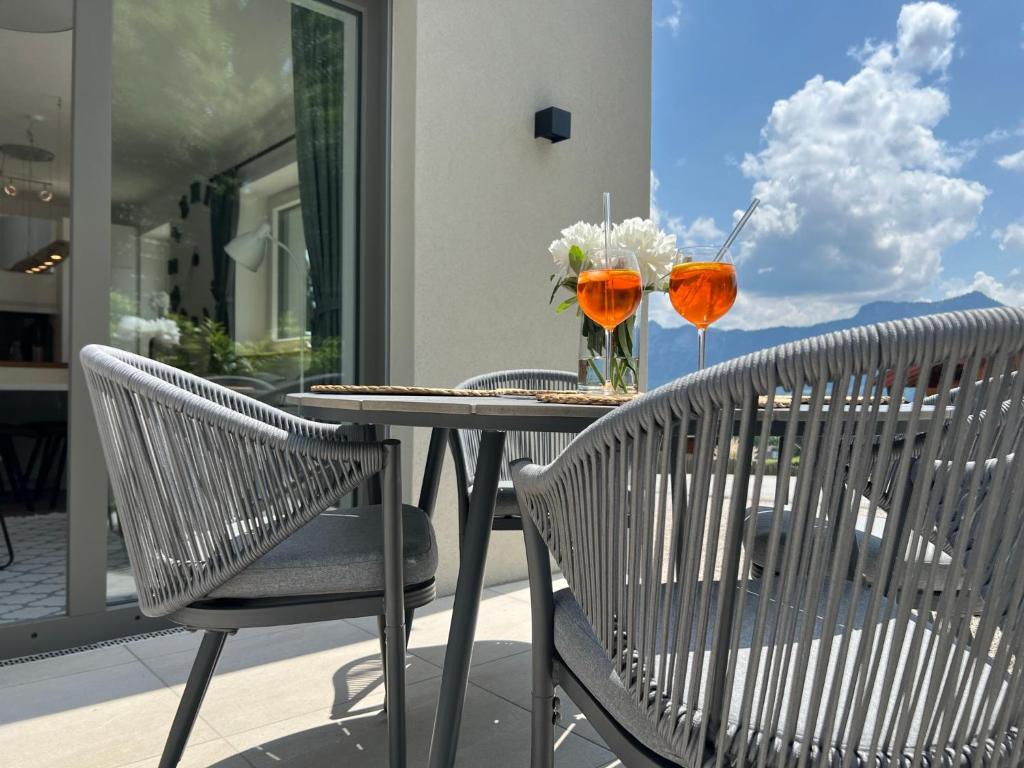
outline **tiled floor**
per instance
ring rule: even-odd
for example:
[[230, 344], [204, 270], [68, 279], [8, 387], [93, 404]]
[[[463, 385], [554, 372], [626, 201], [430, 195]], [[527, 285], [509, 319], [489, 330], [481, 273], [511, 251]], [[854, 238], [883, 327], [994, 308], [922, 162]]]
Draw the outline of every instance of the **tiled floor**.
[[[186, 766], [304, 768], [386, 765], [386, 727], [381, 709], [383, 690], [375, 620], [359, 620], [245, 631], [228, 640], [182, 764]], [[184, 632], [131, 641], [118, 645], [0, 668], [0, 763], [6, 768], [107, 768], [155, 766], [198, 642], [198, 636]], [[529, 765], [530, 633], [528, 591], [525, 582], [485, 590], [462, 729], [458, 765], [500, 768]], [[411, 637], [408, 676], [410, 766], [425, 765], [451, 611], [451, 598], [445, 598], [418, 612]], [[618, 765], [589, 724], [563, 695], [562, 720], [556, 734], [558, 768], [583, 768]]]
[[[62, 615], [66, 601], [67, 515], [63, 511], [32, 515], [5, 515], [16, 558], [13, 564], [0, 572], [0, 623]], [[123, 541], [114, 533], [108, 530], [108, 563], [107, 586], [108, 602], [113, 603], [134, 599], [135, 592]], [[0, 556], [5, 558], [6, 550]]]

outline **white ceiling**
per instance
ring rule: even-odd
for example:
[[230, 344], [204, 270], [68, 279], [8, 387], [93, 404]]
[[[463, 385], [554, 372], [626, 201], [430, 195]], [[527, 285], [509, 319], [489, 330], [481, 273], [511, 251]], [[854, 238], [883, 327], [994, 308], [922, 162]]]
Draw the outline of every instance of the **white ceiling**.
[[[230, 167], [294, 132], [291, 72], [290, 3], [283, 0], [114, 0], [113, 187], [115, 202], [129, 208], [165, 196], [176, 199], [192, 182]], [[72, 32], [38, 33], [0, 29], [0, 143], [25, 141], [26, 114], [43, 118], [33, 125], [37, 144], [55, 152], [54, 173], [58, 194], [68, 194], [69, 163]], [[3, 22], [4, 0], [0, 0], [0, 26]], [[64, 106], [58, 120], [58, 98]]]

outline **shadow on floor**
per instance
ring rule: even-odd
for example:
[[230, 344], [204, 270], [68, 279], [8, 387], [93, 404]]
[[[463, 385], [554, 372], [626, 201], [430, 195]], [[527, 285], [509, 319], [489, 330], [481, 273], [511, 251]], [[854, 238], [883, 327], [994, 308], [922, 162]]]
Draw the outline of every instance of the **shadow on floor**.
[[[379, 656], [373, 655], [355, 660], [339, 668], [334, 677], [335, 701], [328, 716], [315, 718], [320, 724], [304, 727], [302, 722], [290, 721], [266, 728], [257, 736], [266, 739], [250, 746], [235, 742], [244, 758], [254, 766], [300, 766], [311, 768], [345, 765], [387, 765], [387, 718], [382, 709], [383, 681]], [[471, 683], [468, 688], [461, 729], [458, 765], [523, 766], [529, 763], [529, 713], [520, 707]], [[407, 736], [409, 764], [413, 766], [426, 764], [440, 683], [436, 677], [407, 686]], [[560, 741], [559, 750], [576, 753], [574, 758], [563, 765], [607, 765], [607, 752], [587, 740], [574, 736]], [[234, 768], [237, 755], [213, 764], [218, 768]], [[499, 643], [478, 642], [474, 651], [482, 656], [488, 652], [487, 646]], [[514, 643], [514, 653], [525, 653], [531, 647], [524, 643]], [[501, 642], [502, 652], [508, 652], [509, 643]], [[274, 730], [286, 731], [294, 729], [279, 736], [273, 734]], [[443, 651], [439, 647], [418, 650]]]

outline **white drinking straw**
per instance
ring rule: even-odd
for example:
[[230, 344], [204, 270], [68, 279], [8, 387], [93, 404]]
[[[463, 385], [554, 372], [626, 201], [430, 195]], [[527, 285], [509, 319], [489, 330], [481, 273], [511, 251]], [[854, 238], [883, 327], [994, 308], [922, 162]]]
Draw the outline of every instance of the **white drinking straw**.
[[733, 229], [715, 256], [714, 261], [719, 261], [732, 244], [759, 204], [759, 199], [755, 197], [748, 208]]
[[605, 257], [607, 265], [610, 255], [611, 212], [611, 192], [603, 192], [604, 223]]

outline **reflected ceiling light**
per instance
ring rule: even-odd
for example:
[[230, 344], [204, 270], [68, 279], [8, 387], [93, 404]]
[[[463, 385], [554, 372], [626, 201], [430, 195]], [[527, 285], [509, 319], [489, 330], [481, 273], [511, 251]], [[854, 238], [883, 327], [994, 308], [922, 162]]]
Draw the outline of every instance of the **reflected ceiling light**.
[[53, 198], [53, 193], [49, 189], [45, 188], [40, 190], [38, 194], [39, 199], [44, 202], [50, 202]]
[[53, 253], [50, 255], [50, 259], [55, 262], [62, 260], [63, 256], [57, 253]]
[[5, 194], [11, 197], [17, 196], [18, 191], [16, 186], [11, 180], [3, 187]]
[[53, 262], [49, 260], [43, 262], [42, 266], [45, 267], [51, 267], [53, 264]]
[[30, 274], [34, 272], [34, 269], [27, 269], [23, 271], [27, 274]]

